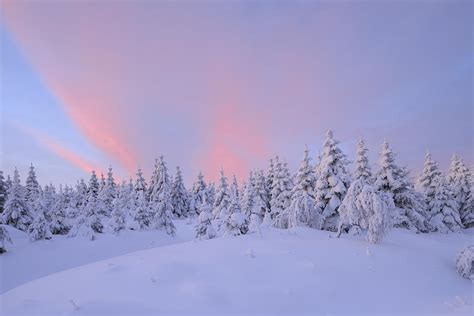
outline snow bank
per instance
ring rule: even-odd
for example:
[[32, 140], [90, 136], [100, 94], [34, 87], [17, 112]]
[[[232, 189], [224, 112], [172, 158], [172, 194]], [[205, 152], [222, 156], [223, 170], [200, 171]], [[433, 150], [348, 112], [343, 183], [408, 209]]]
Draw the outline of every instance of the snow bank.
[[[64, 271], [30, 282], [5, 293], [0, 298], [2, 313], [6, 315], [26, 314], [57, 315], [134, 315], [205, 314], [273, 315], [330, 314], [371, 315], [469, 314], [472, 310], [472, 283], [456, 274], [454, 258], [459, 250], [469, 244], [474, 234], [472, 229], [459, 234], [427, 234], [421, 235], [398, 229], [393, 230], [381, 245], [370, 245], [360, 236], [343, 235], [341, 239], [332, 238], [332, 233], [302, 227], [290, 230], [262, 229], [262, 238], [256, 234], [199, 241], [193, 241], [140, 251]], [[99, 241], [89, 243], [95, 246]]]

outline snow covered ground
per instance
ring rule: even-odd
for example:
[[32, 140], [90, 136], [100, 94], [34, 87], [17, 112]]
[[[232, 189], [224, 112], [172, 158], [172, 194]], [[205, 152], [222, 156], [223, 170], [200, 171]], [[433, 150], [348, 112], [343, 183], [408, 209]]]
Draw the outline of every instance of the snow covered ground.
[[203, 315], [242, 314], [275, 315], [319, 314], [382, 315], [473, 314], [473, 284], [459, 276], [455, 268], [456, 253], [473, 241], [474, 229], [466, 230], [459, 234], [416, 234], [403, 230], [393, 229], [380, 245], [373, 245], [366, 242], [362, 236], [334, 238], [332, 233], [304, 228], [290, 230], [264, 229], [261, 236], [256, 234], [202, 241], [192, 240], [194, 226], [177, 221], [178, 235], [174, 239], [156, 231], [142, 232], [125, 232], [118, 236], [104, 235], [95, 241], [57, 237], [53, 241], [28, 242], [20, 232], [11, 233], [15, 243], [7, 254], [0, 256], [1, 282], [0, 315], [143, 315], [194, 314]]

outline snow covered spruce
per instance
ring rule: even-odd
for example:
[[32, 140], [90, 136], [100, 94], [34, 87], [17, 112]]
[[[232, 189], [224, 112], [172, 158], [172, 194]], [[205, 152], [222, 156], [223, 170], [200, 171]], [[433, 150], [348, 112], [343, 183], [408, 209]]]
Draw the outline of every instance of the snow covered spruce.
[[456, 265], [458, 273], [463, 277], [469, 279], [474, 280], [474, 246], [468, 246], [460, 252], [456, 261]]
[[[116, 183], [112, 168], [98, 178], [96, 172], [92, 172], [88, 183], [81, 178], [75, 186], [61, 185], [58, 190], [50, 183], [41, 188], [34, 167], [30, 166], [25, 185], [21, 183], [18, 170], [6, 179], [0, 170], [0, 200], [1, 222], [28, 233], [33, 241], [52, 238], [53, 235], [84, 236], [92, 240], [105, 233], [119, 233], [124, 230], [161, 230], [172, 236], [177, 232], [172, 220], [185, 218], [196, 223], [196, 238], [209, 239], [220, 236], [259, 233], [262, 225], [285, 229], [303, 226], [337, 233], [365, 234], [370, 243], [379, 243], [391, 227], [405, 228], [417, 233], [434, 232], [446, 233], [459, 231], [464, 228], [474, 227], [473, 184], [472, 174], [459, 156], [454, 155], [447, 176], [443, 175], [430, 153], [426, 155], [424, 167], [415, 184], [411, 182], [408, 171], [396, 163], [396, 156], [386, 141], [382, 145], [377, 168], [372, 172], [367, 155], [368, 150], [362, 138], [357, 144], [354, 171], [350, 171], [350, 162], [342, 151], [332, 131], [327, 131], [321, 151], [313, 165], [309, 150], [305, 150], [299, 167], [292, 176], [286, 162], [277, 156], [272, 158], [266, 171], [253, 169], [240, 187], [234, 175], [230, 184], [223, 169], [216, 183], [207, 183], [203, 174], [199, 173], [190, 190], [186, 188], [181, 170], [177, 166], [175, 176], [171, 179], [164, 157], [156, 158], [151, 178], [148, 184], [140, 167], [135, 178]], [[2, 244], [10, 239], [1, 225], [0, 235]]]

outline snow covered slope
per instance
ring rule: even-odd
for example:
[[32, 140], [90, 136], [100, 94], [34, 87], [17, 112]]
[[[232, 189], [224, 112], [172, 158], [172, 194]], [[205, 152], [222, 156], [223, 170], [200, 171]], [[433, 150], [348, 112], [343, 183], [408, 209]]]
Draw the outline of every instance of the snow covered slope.
[[6, 244], [8, 252], [0, 256], [0, 294], [20, 285], [56, 272], [136, 251], [187, 241], [194, 238], [194, 225], [187, 225], [185, 221], [174, 221], [179, 233], [173, 238], [163, 232], [154, 230], [150, 231], [121, 231], [119, 235], [109, 234], [101, 234], [95, 242], [81, 237], [69, 238], [65, 236], [55, 235], [53, 240], [41, 240], [34, 242], [29, 241], [27, 234], [8, 225], [8, 229], [14, 244]]
[[418, 235], [402, 230], [393, 230], [380, 245], [370, 245], [361, 237], [332, 238], [328, 232], [299, 228], [294, 230], [265, 229], [260, 237], [256, 234], [238, 237], [221, 238], [205, 241], [192, 241], [144, 250], [78, 267], [35, 280], [4, 293], [0, 298], [0, 315], [154, 315], [183, 314], [204, 315], [243, 314], [276, 315], [318, 314], [383, 315], [470, 314], [472, 310], [472, 282], [457, 275], [455, 267], [456, 252], [473, 241], [474, 230], [467, 230], [460, 234], [441, 235], [437, 234]]

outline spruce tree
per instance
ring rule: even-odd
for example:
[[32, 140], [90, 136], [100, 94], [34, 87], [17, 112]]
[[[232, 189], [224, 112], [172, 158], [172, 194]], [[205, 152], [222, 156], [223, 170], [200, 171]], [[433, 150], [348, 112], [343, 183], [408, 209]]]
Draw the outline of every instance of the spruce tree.
[[146, 193], [147, 191], [147, 185], [141, 169], [139, 168], [138, 168], [136, 176], [137, 176], [134, 188], [136, 192], [143, 191]]
[[34, 166], [31, 163], [30, 167], [26, 181], [25, 192], [25, 201], [28, 207], [32, 207], [31, 206], [35, 201], [40, 194], [41, 192], [39, 184], [37, 180], [37, 179]]
[[99, 191], [99, 184], [95, 171], [92, 171], [88, 186], [87, 191], [87, 200], [91, 195], [95, 198], [97, 198]]
[[160, 181], [159, 177], [160, 177], [159, 171], [160, 165], [158, 158], [155, 158], [154, 167], [153, 169], [151, 178], [148, 186], [147, 193], [147, 197], [150, 202], [152, 199], [151, 194], [156, 190], [155, 186], [156, 187]]
[[6, 186], [3, 174], [3, 171], [0, 170], [0, 215], [3, 211], [5, 202], [7, 197], [7, 193]]
[[0, 254], [7, 252], [5, 244], [7, 242], [12, 243], [11, 237], [10, 236], [6, 228], [5, 229], [5, 225], [0, 225]]
[[211, 239], [216, 237], [216, 233], [212, 223], [213, 218], [211, 212], [211, 207], [205, 199], [204, 202], [200, 204], [200, 207], [198, 219], [198, 223], [196, 227], [196, 238], [203, 239]]
[[5, 181], [5, 188], [8, 193], [8, 190], [12, 187], [13, 183], [12, 179], [11, 179], [10, 175], [7, 175], [7, 179]]
[[339, 142], [334, 139], [332, 130], [326, 131], [326, 138], [323, 147], [323, 151], [320, 163], [316, 172], [318, 175], [315, 186], [315, 196], [316, 204], [323, 219], [323, 223], [322, 228], [331, 231], [336, 231], [339, 216], [338, 209], [344, 198], [350, 183], [350, 176], [347, 168], [348, 162], [346, 157], [338, 146]]
[[116, 233], [126, 228], [126, 215], [129, 211], [129, 205], [130, 207], [129, 201], [131, 197], [130, 196], [128, 186], [125, 182], [115, 191], [119, 191], [118, 192], [112, 202], [111, 225], [112, 230]]
[[356, 162], [356, 168], [354, 174], [353, 180], [363, 179], [371, 183], [371, 179], [372, 175], [367, 155], [368, 151], [368, 149], [366, 148], [364, 140], [361, 137], [357, 145]]
[[102, 172], [100, 177], [99, 184], [99, 193], [106, 185], [106, 181], [103, 173]]
[[227, 179], [224, 174], [224, 170], [220, 170], [220, 175], [219, 186], [218, 186], [212, 211], [214, 218], [218, 219], [219, 225], [223, 219], [227, 217], [229, 213], [230, 199], [230, 193], [228, 188]]
[[151, 227], [153, 222], [154, 217], [151, 209], [145, 195], [145, 191], [141, 190], [135, 193], [136, 197], [135, 198], [135, 209], [133, 213], [134, 220], [138, 225], [140, 229], [145, 229]]
[[[421, 193], [424, 194], [427, 204], [434, 199], [435, 192], [440, 178], [442, 176], [438, 166], [438, 163], [432, 159], [431, 154], [427, 152], [425, 156], [425, 161], [423, 169], [417, 180], [418, 187]], [[428, 208], [427, 212], [429, 213], [430, 211]]]
[[20, 181], [20, 177], [17, 169], [15, 168], [13, 181], [8, 191], [7, 199], [5, 203], [4, 211], [2, 214], [2, 222], [5, 224], [10, 225], [18, 229], [26, 232], [33, 219], [30, 211], [29, 211], [25, 202], [23, 192]]
[[215, 185], [212, 181], [211, 183], [207, 184], [207, 188], [206, 192], [207, 200], [209, 204], [209, 205], [213, 206], [215, 202], [216, 198], [216, 192]]
[[110, 166], [107, 174], [107, 178], [104, 182], [100, 189], [98, 196], [98, 214], [104, 217], [110, 217], [113, 209], [113, 205], [112, 204], [116, 194], [116, 185], [113, 176], [112, 168]]
[[172, 212], [175, 217], [180, 218], [188, 217], [190, 208], [189, 203], [189, 198], [188, 193], [184, 185], [181, 171], [179, 167], [176, 167], [176, 174], [173, 181], [171, 189], [171, 196]]
[[230, 191], [230, 197], [233, 198], [235, 197], [238, 201], [240, 199], [239, 192], [239, 188], [237, 180], [235, 175], [233, 175], [232, 184], [231, 182]]
[[304, 156], [299, 168], [295, 176], [295, 184], [291, 193], [291, 202], [290, 206], [286, 212], [280, 214], [281, 219], [276, 220], [287, 224], [288, 228], [300, 226], [307, 226], [321, 229], [323, 223], [323, 219], [317, 210], [316, 203], [314, 196], [314, 189], [316, 180], [315, 178], [314, 171], [310, 163], [309, 152], [307, 148], [304, 152]]
[[255, 181], [253, 172], [251, 171], [249, 174], [248, 180], [244, 183], [243, 187], [244, 189], [240, 195], [241, 197], [241, 202], [242, 210], [249, 218], [254, 211], [255, 198], [256, 194], [254, 190], [255, 188]]
[[255, 183], [254, 185], [256, 212], [259, 216], [262, 221], [265, 215], [270, 213], [270, 192], [267, 186], [267, 182], [263, 171], [259, 169], [254, 175], [254, 179]]
[[272, 186], [270, 206], [271, 206], [271, 218], [273, 225], [279, 228], [287, 228], [288, 226], [287, 218], [286, 213], [290, 205], [291, 201], [291, 195], [292, 185], [288, 170], [285, 164], [276, 159], [276, 163], [274, 167], [273, 182]]
[[451, 164], [447, 176], [447, 181], [452, 193], [452, 197], [457, 204], [463, 225], [467, 228], [474, 227], [474, 212], [470, 198], [471, 194], [471, 176], [470, 171], [459, 156], [453, 155]]
[[191, 191], [190, 198], [189, 206], [190, 210], [190, 216], [194, 216], [199, 214], [202, 204], [207, 204], [209, 207], [210, 203], [208, 196], [208, 189], [203, 176], [201, 172], [199, 172], [197, 180], [194, 183]]
[[223, 223], [221, 228], [223, 235], [229, 235], [236, 236], [248, 233], [248, 224], [249, 226], [248, 217], [241, 210], [240, 204], [239, 202], [238, 195], [232, 195], [229, 205], [228, 212], [225, 216], [221, 212]]
[[96, 233], [103, 233], [104, 231], [103, 217], [97, 212], [100, 208], [100, 202], [97, 196], [94, 192], [94, 190], [90, 190], [88, 196], [86, 204], [83, 213], [86, 215], [88, 219], [86, 223]]
[[443, 233], [456, 232], [460, 231], [463, 227], [456, 201], [452, 199], [453, 194], [452, 194], [450, 186], [446, 184], [446, 182], [441, 176], [437, 176], [434, 180], [434, 192], [432, 197], [428, 202], [428, 207], [429, 225], [432, 230]]
[[35, 218], [29, 227], [28, 230], [29, 237], [31, 241], [35, 241], [43, 239], [51, 239], [52, 235], [49, 224], [45, 216], [44, 206], [37, 205], [43, 203], [43, 197], [39, 196], [36, 200], [34, 204], [36, 209], [38, 210]]
[[413, 186], [408, 179], [408, 171], [404, 168], [397, 166], [395, 162], [395, 156], [386, 140], [383, 144], [379, 160], [379, 169], [376, 175], [375, 184], [376, 189], [392, 194], [395, 207], [391, 212], [391, 218], [392, 224], [396, 227], [406, 228], [416, 232], [426, 232], [427, 230], [424, 214], [426, 207], [422, 196], [415, 191]]
[[153, 189], [150, 191], [150, 206], [154, 214], [154, 223], [157, 228], [164, 230], [168, 234], [174, 236], [176, 230], [172, 220], [172, 211], [173, 207], [171, 203], [171, 185], [163, 155], [161, 156], [155, 171], [156, 173], [153, 186], [149, 187]]
[[[67, 219], [66, 212], [70, 203], [69, 198], [63, 190], [61, 185], [60, 187], [59, 194], [58, 194], [52, 206], [51, 217], [50, 229], [53, 234], [64, 234], [68, 233], [69, 228], [67, 224]], [[66, 189], [67, 191], [67, 186]]]

